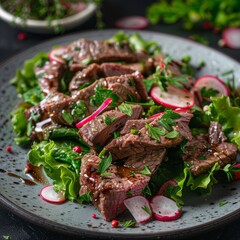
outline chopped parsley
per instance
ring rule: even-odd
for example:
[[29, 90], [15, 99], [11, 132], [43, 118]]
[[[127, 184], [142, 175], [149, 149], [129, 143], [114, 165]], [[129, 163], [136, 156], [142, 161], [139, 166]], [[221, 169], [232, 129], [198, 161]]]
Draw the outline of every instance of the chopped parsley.
[[130, 220], [126, 221], [122, 221], [120, 222], [123, 227], [126, 228], [130, 228], [135, 226], [136, 224], [137, 223], [133, 220]]
[[93, 106], [99, 106], [103, 103], [105, 99], [109, 98], [113, 99], [112, 100], [111, 106], [114, 107], [116, 106], [116, 102], [118, 101], [119, 97], [115, 94], [109, 89], [102, 88], [102, 85], [100, 84], [98, 84], [95, 90], [95, 91], [94, 95], [90, 97], [90, 104]]
[[104, 149], [100, 152], [99, 156], [101, 159], [101, 160], [98, 166], [97, 172], [102, 173], [103, 173], [108, 169], [112, 162], [112, 158], [111, 153], [107, 154], [109, 155], [107, 156], [104, 155], [106, 151], [106, 149]]
[[135, 129], [131, 128], [133, 129], [130, 129], [130, 133], [134, 135], [135, 135], [139, 134], [139, 130]]
[[154, 127], [149, 125], [149, 123], [146, 123], [145, 125], [147, 129], [149, 136], [153, 139], [159, 142], [160, 142], [160, 136], [163, 136], [167, 133], [162, 129], [161, 129], [158, 127]]
[[137, 172], [144, 175], [151, 175], [152, 173], [148, 166], [146, 165], [145, 165], [143, 170]]
[[125, 114], [129, 116], [132, 116], [133, 112], [132, 108], [129, 104], [123, 103], [122, 104], [118, 106], [119, 111], [120, 111]]
[[80, 195], [81, 196], [77, 199], [78, 203], [82, 204], [83, 203], [87, 203], [87, 204], [91, 202], [91, 198], [92, 194], [91, 192], [87, 192], [87, 193]]
[[152, 215], [152, 211], [151, 210], [148, 206], [144, 205], [142, 208], [143, 210], [151, 216]]
[[219, 202], [219, 206], [221, 207], [227, 204], [229, 202], [227, 200], [223, 200]]
[[88, 65], [93, 62], [93, 58], [91, 57], [82, 61], [82, 64], [87, 65]]
[[170, 139], [177, 138], [179, 136], [179, 132], [174, 130], [170, 132], [165, 135], [166, 138]]
[[206, 160], [207, 159], [206, 156], [202, 155], [200, 155], [200, 157], [199, 155], [197, 159], [200, 160]]
[[105, 172], [107, 173], [101, 173], [100, 176], [103, 177], [107, 177], [111, 176], [111, 173], [109, 172]]
[[113, 134], [114, 138], [115, 139], [119, 137], [120, 137], [120, 132], [119, 131], [115, 131]]
[[113, 117], [112, 118], [108, 115], [105, 115], [104, 117], [104, 121], [106, 125], [110, 125], [112, 123], [117, 119]]
[[133, 194], [132, 190], [130, 190], [126, 192], [126, 197], [129, 198], [133, 196]]
[[131, 170], [129, 174], [131, 177], [135, 177], [135, 173], [132, 171]]
[[217, 89], [203, 87], [200, 91], [202, 96], [204, 97], [211, 98], [209, 97], [214, 97], [220, 92], [216, 90]]

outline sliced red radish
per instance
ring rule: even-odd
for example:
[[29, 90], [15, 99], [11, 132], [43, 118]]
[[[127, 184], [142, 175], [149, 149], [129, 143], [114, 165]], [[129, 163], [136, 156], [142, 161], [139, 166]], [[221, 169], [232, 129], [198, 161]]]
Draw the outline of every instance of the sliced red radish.
[[186, 109], [191, 108], [194, 104], [194, 98], [192, 94], [188, 91], [184, 89], [182, 89], [172, 86], [168, 86], [168, 87], [167, 91], [162, 90], [157, 86], [153, 87], [150, 94], [154, 101], [166, 107], [174, 109], [179, 108]]
[[216, 95], [216, 97], [221, 97], [222, 95], [226, 96], [230, 96], [230, 93], [228, 88], [224, 82], [220, 79], [215, 76], [209, 75], [205, 75], [201, 77], [195, 82], [194, 87], [200, 90], [204, 87], [207, 89], [209, 89], [211, 88], [218, 91], [218, 92]]
[[141, 223], [146, 222], [150, 219], [152, 215], [152, 211], [148, 200], [145, 197], [141, 196], [135, 196], [124, 200], [124, 204], [131, 213], [137, 222]]
[[[147, 118], [150, 118], [148, 119], [159, 117], [160, 117], [166, 112], [162, 112], [155, 114]], [[172, 111], [178, 113], [182, 112], [185, 112], [189, 109], [176, 108], [178, 109], [176, 109]]]
[[175, 201], [173, 201], [173, 200], [161, 195], [157, 195], [151, 200], [150, 204], [152, 208], [154, 218], [160, 221], [172, 221], [178, 219], [181, 215], [181, 211], [179, 207], [177, 205]]
[[239, 180], [240, 178], [240, 163], [233, 165], [232, 169], [233, 175], [233, 180]]
[[46, 186], [42, 188], [40, 192], [40, 196], [43, 200], [48, 202], [51, 203], [58, 204], [62, 203], [66, 201], [66, 197], [65, 199], [63, 192], [59, 191], [60, 192], [55, 192], [53, 188], [53, 186], [49, 185], [50, 186]]
[[89, 116], [82, 120], [78, 123], [76, 125], [77, 128], [79, 128], [86, 124], [87, 123], [91, 121], [98, 115], [106, 108], [111, 104], [112, 100], [111, 98], [106, 98], [108, 99], [105, 99], [101, 106], [94, 112]]
[[231, 27], [226, 29], [225, 29], [222, 34], [223, 40], [222, 38], [223, 42], [224, 45], [234, 49], [239, 49], [240, 47], [240, 27]]
[[145, 17], [139, 16], [130, 16], [128, 17], [122, 18], [117, 21], [116, 20], [115, 26], [119, 28], [126, 29], [143, 29], [147, 27], [149, 23], [147, 19]]
[[163, 184], [160, 188], [158, 192], [159, 195], [167, 196], [167, 188], [170, 186], [176, 186], [178, 185], [176, 181], [173, 179], [174, 180], [169, 180]]
[[62, 65], [66, 64], [66, 61], [61, 57], [63, 54], [65, 50], [65, 47], [58, 47], [60, 48], [56, 48], [50, 51], [49, 56], [50, 61], [54, 61], [59, 63], [60, 64], [64, 64]]

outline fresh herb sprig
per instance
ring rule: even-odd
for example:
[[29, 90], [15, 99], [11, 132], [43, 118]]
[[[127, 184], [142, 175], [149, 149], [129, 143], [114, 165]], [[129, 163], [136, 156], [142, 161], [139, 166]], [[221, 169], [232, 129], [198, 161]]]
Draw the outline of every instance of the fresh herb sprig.
[[199, 24], [203, 24], [202, 26], [207, 23], [210, 28], [212, 27], [221, 30], [227, 27], [240, 25], [239, 14], [240, 16], [240, 6], [237, 0], [214, 0], [210, 1], [200, 0], [174, 0], [170, 1], [166, 0], [158, 0], [149, 6], [146, 13], [147, 17], [152, 24], [156, 24], [161, 21], [162, 21], [168, 24], [176, 23], [177, 21], [181, 21], [185, 29], [191, 29], [195, 26], [198, 26]]

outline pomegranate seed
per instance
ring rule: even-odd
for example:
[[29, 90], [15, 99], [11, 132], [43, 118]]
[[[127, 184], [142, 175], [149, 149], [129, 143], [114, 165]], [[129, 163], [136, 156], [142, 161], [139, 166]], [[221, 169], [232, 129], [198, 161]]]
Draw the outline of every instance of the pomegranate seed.
[[96, 218], [96, 214], [92, 214], [92, 218], [96, 219], [94, 218]]
[[12, 153], [12, 147], [11, 146], [7, 146], [6, 149], [6, 151], [10, 153], [11, 151]]
[[25, 165], [24, 172], [27, 173], [29, 172], [33, 169], [31, 167], [27, 165], [26, 167]]
[[210, 30], [212, 28], [212, 24], [209, 22], [207, 21], [202, 24], [203, 29], [208, 30]]
[[17, 37], [19, 41], [22, 41], [26, 39], [26, 33], [22, 32], [18, 33]]
[[161, 69], [164, 69], [165, 67], [165, 65], [162, 61], [160, 64]]
[[116, 220], [112, 220], [112, 222], [111, 223], [113, 228], [117, 228], [119, 224], [120, 223]]
[[80, 146], [76, 146], [74, 147], [73, 147], [72, 151], [73, 149], [73, 151], [78, 153], [82, 153], [82, 150]]

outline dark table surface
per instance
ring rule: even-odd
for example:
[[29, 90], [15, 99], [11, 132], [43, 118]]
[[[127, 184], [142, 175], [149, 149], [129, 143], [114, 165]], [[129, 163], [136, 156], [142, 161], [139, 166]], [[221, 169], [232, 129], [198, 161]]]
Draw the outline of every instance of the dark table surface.
[[[12, 240], [25, 240], [29, 239], [38, 240], [42, 240], [47, 239], [52, 240], [56, 239], [60, 240], [65, 239], [76, 239], [72, 237], [47, 230], [32, 223], [25, 221], [6, 209], [0, 203], [0, 239], [3, 239], [3, 236], [10, 236]], [[54, 35], [40, 35], [27, 33], [27, 38], [23, 41], [18, 40], [17, 36], [20, 31], [11, 27], [6, 23], [0, 20], [0, 62], [4, 61], [18, 53], [32, 46], [55, 37]], [[121, 17], [131, 15], [144, 15], [146, 7], [151, 3], [155, 1], [151, 0], [130, 0], [126, 6], [125, 1], [117, 0], [103, 0], [103, 13], [105, 25], [105, 28], [114, 28], [114, 22]], [[214, 48], [239, 61], [240, 61], [240, 50], [234, 50], [226, 48], [220, 48], [218, 45], [218, 40], [220, 39], [220, 35], [202, 29], [198, 29], [188, 32], [182, 29], [180, 24], [169, 25], [161, 24], [153, 26], [149, 26], [146, 30], [171, 34], [180, 36], [186, 38], [193, 34], [197, 34], [207, 38], [209, 42], [210, 47]], [[235, 240], [240, 239], [240, 230], [239, 232], [240, 218], [239, 220], [217, 229], [212, 232], [194, 237], [194, 239], [198, 239]], [[92, 30], [96, 29], [96, 19], [94, 15], [93, 17], [87, 21], [87, 22], [68, 33], [73, 33], [86, 30]]]

